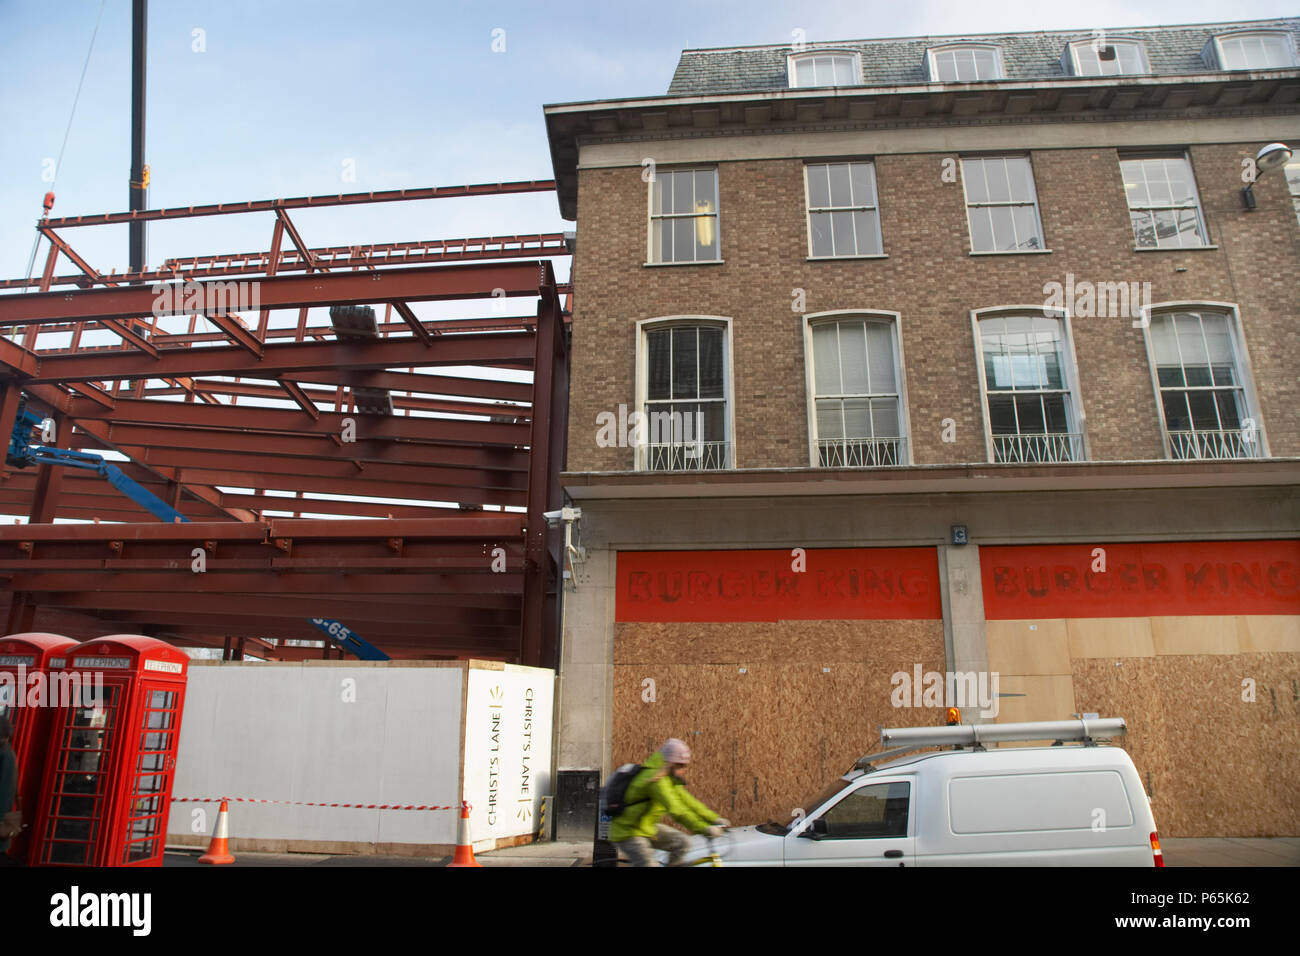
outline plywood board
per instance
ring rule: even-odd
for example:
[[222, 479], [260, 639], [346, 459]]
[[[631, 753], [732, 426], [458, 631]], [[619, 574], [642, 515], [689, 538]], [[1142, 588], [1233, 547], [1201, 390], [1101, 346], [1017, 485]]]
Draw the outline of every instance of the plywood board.
[[1239, 650], [1237, 635], [1237, 620], [1235, 616], [1208, 615], [1190, 616], [1152, 617], [1150, 621], [1153, 644], [1157, 655], [1237, 654]]
[[1000, 673], [1024, 675], [1070, 675], [1070, 657], [1065, 620], [1045, 620], [1040, 621], [990, 621], [986, 623], [989, 669]]
[[918, 649], [937, 645], [942, 654], [943, 632], [942, 621], [892, 620], [888, 621], [794, 621], [739, 623], [668, 623], [636, 622], [615, 624], [614, 664], [666, 661], [677, 663], [730, 663], [744, 660], [796, 662], [857, 661], [904, 658], [909, 671]]
[[[1127, 719], [1130, 730], [1122, 745], [1130, 752], [1150, 793], [1157, 827], [1163, 837], [1241, 836], [1245, 837], [1300, 836], [1300, 757], [1296, 729], [1300, 721], [1300, 661], [1291, 653], [1238, 654], [1184, 655], [1116, 661], [1077, 660], [1074, 666], [1075, 698], [1080, 709]], [[1255, 701], [1243, 700], [1243, 681], [1253, 681]]]
[[1073, 618], [1066, 621], [1070, 658], [1121, 658], [1154, 656], [1155, 648], [1151, 633], [1150, 618]]
[[1071, 675], [1042, 676], [1038, 675], [1011, 675], [999, 673], [999, 687], [1001, 695], [1011, 695], [1000, 697], [997, 722], [1003, 723], [1068, 719], [1076, 711], [1072, 680]]
[[1251, 652], [1280, 652], [1300, 654], [1300, 617], [1285, 616], [1240, 615], [1236, 618], [1239, 650], [1244, 653]]
[[669, 737], [684, 739], [694, 750], [687, 782], [696, 796], [738, 825], [790, 818], [793, 810], [811, 799], [864, 754], [878, 749], [881, 726], [912, 726], [942, 722], [942, 709], [892, 706], [892, 675], [921, 665], [924, 671], [944, 671], [943, 636], [939, 622], [858, 621], [715, 624], [618, 624], [615, 632], [613, 764], [642, 761]]

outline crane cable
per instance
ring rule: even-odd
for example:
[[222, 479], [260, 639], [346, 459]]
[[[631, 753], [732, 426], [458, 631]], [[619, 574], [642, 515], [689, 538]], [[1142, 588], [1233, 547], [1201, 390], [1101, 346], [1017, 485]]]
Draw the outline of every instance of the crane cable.
[[[76, 92], [60, 150], [54, 168], [54, 177], [51, 181], [51, 187], [56, 183], [57, 177], [68, 140], [75, 113], [93, 51], [95, 41], [102, 17], [106, 0], [101, 0], [101, 4]], [[33, 245], [26, 277], [27, 283], [23, 289], [24, 293], [28, 291], [41, 236], [39, 229]], [[44, 210], [48, 218], [49, 209]]]

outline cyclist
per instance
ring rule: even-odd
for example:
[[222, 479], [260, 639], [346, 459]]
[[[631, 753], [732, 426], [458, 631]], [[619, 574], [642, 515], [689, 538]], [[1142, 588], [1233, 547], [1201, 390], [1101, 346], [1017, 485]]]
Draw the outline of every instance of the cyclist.
[[694, 833], [716, 838], [730, 823], [689, 793], [681, 777], [691, 759], [689, 747], [682, 740], [671, 738], [645, 762], [642, 770], [628, 786], [624, 801], [625, 809], [610, 825], [609, 840], [617, 845], [633, 866], [656, 866], [653, 850], [666, 850], [670, 856], [668, 866], [680, 866], [689, 848], [689, 841], [683, 833], [659, 822], [667, 814], [676, 822]]

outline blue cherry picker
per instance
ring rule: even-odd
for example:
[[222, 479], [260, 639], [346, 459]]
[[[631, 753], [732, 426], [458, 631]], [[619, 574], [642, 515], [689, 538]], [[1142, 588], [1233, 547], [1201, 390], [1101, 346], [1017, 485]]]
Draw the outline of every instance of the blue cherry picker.
[[[41, 418], [27, 408], [25, 395], [20, 401], [6, 457], [7, 465], [20, 468], [42, 464], [68, 467], [91, 471], [108, 481], [112, 487], [163, 521], [169, 523], [188, 523], [189, 519], [128, 476], [114, 464], [95, 453], [59, 448], [44, 443], [53, 440], [52, 421]], [[323, 632], [333, 643], [362, 660], [387, 660], [392, 659], [337, 620], [314, 618], [310, 622]]]

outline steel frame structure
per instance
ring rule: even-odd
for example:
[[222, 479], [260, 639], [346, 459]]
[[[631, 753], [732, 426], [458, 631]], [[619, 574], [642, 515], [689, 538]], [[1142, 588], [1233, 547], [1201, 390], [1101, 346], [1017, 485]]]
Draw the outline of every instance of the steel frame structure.
[[[43, 464], [33, 471], [0, 464], [0, 513], [27, 515], [29, 523], [0, 527], [0, 575], [11, 593], [6, 633], [31, 630], [42, 607], [85, 616], [97, 627], [284, 660], [332, 653], [284, 642], [320, 640], [307, 618], [336, 618], [394, 657], [482, 657], [546, 666], [557, 664], [561, 583], [558, 534], [548, 531], [544, 512], [560, 508], [570, 352], [561, 286], [547, 258], [571, 254], [563, 233], [311, 248], [289, 215], [290, 209], [551, 191], [550, 180], [349, 194], [43, 219], [36, 226], [50, 244], [40, 278], [1, 281], [0, 316], [0, 435], [12, 431], [20, 397], [55, 420], [59, 446], [121, 453], [123, 471], [191, 519], [188, 524], [163, 525], [96, 477]], [[162, 268], [108, 275], [95, 270], [61, 234], [72, 227], [260, 212], [276, 216], [268, 251], [171, 259]], [[523, 316], [419, 318], [412, 304], [504, 298], [536, 305]], [[222, 277], [257, 283], [258, 305], [248, 317], [223, 305]], [[175, 280], [199, 299], [159, 300], [159, 283]], [[110, 330], [117, 344], [84, 345], [91, 329]], [[331, 307], [329, 324], [308, 321], [310, 308]], [[496, 370], [531, 371], [531, 384]], [[448, 366], [473, 367], [479, 374], [445, 374]], [[60, 257], [78, 272], [55, 275]], [[93, 524], [54, 524], [55, 518], [93, 520]], [[378, 316], [341, 308], [382, 307]]]

